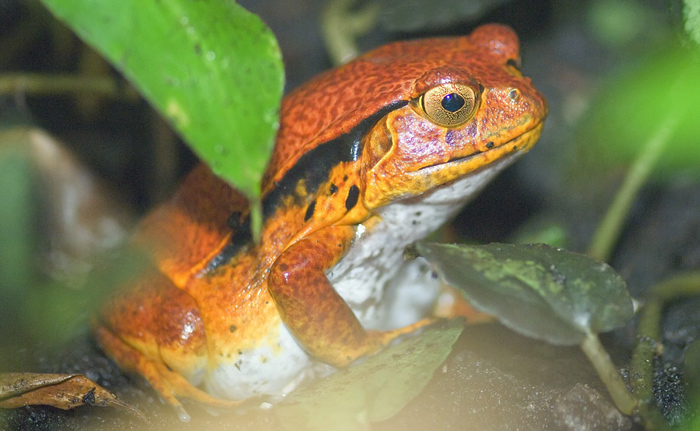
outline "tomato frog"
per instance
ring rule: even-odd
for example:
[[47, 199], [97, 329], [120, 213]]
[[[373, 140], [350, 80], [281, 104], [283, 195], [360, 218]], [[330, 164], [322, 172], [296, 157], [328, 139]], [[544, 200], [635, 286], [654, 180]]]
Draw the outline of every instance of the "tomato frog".
[[109, 300], [96, 319], [95, 330], [99, 345], [124, 369], [141, 374], [166, 402], [174, 406], [183, 420], [189, 419], [180, 402], [185, 398], [215, 406], [227, 406], [257, 396], [275, 400], [309, 378], [322, 375], [382, 349], [398, 337], [433, 321], [443, 289], [421, 260], [403, 261], [404, 247], [430, 234], [458, 212], [489, 180], [532, 147], [540, 135], [547, 110], [545, 99], [520, 72], [519, 43], [512, 29], [499, 25], [484, 25], [465, 37], [429, 39], [394, 43], [372, 51], [343, 66], [321, 74], [283, 98], [277, 142], [262, 182], [263, 224], [260, 241], [251, 240], [247, 200], [201, 164], [188, 175], [173, 197], [144, 218], [130, 244], [147, 252], [151, 263], [143, 276]]

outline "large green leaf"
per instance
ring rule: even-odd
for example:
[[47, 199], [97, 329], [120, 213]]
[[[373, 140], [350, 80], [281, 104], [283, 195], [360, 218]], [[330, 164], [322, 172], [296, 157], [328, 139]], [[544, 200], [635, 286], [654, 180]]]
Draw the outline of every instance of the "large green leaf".
[[580, 183], [590, 190], [590, 178], [598, 176], [604, 180], [608, 178], [600, 173], [615, 167], [628, 165], [639, 157], [640, 151], [644, 151], [651, 136], [656, 134], [661, 124], [671, 119], [673, 125], [668, 145], [661, 153], [654, 174], [657, 179], [673, 177], [681, 170], [687, 175], [697, 176], [700, 171], [700, 151], [698, 145], [700, 134], [696, 113], [700, 111], [700, 65], [692, 51], [671, 45], [663, 52], [653, 52], [647, 58], [643, 58], [605, 83], [598, 95], [591, 101], [589, 111], [579, 124], [573, 157], [575, 161], [566, 166], [570, 175], [583, 179]]
[[273, 35], [257, 16], [251, 14], [231, 0], [211, 0], [207, 1], [177, 0], [144, 1], [140, 0], [43, 0], [44, 4], [56, 15], [67, 23], [78, 35], [108, 58], [174, 126], [198, 155], [206, 161], [216, 173], [231, 182], [251, 198], [258, 197], [260, 180], [278, 125], [278, 107], [283, 87], [283, 70], [279, 48]]
[[529, 245], [492, 244], [477, 246], [418, 243], [417, 250], [446, 282], [460, 289], [473, 306], [495, 316], [508, 327], [522, 334], [562, 345], [580, 344], [587, 335], [608, 331], [626, 324], [633, 316], [633, 304], [623, 281], [611, 267], [586, 256], [541, 244]]
[[275, 408], [275, 412], [287, 429], [354, 431], [367, 429], [367, 423], [384, 420], [393, 416], [421, 391], [430, 380], [434, 372], [450, 353], [452, 346], [462, 332], [463, 324], [460, 320], [440, 322], [421, 333], [383, 351], [360, 364], [353, 365], [311, 385], [294, 392], [282, 403]]

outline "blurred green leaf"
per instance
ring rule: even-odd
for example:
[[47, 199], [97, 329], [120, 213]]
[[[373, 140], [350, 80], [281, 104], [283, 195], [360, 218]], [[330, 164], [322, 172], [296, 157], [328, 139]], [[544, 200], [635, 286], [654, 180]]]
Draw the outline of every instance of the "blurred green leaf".
[[388, 419], [397, 413], [424, 388], [439, 365], [445, 360], [463, 329], [462, 320], [440, 321], [420, 334], [406, 339], [359, 364], [355, 364], [311, 385], [294, 392], [275, 408], [276, 415], [288, 430], [367, 430], [367, 423]]
[[2, 142], [0, 152], [0, 298], [7, 299], [6, 295], [16, 297], [24, 295], [29, 284], [32, 271], [33, 246], [36, 238], [32, 223], [34, 216], [33, 212], [35, 200], [33, 191], [34, 176], [28, 151], [20, 146], [18, 142]]
[[541, 216], [535, 216], [524, 222], [509, 239], [509, 242], [519, 244], [538, 243], [542, 243], [557, 247], [565, 247], [569, 240], [568, 233], [561, 221]]
[[633, 315], [633, 306], [624, 282], [611, 267], [586, 256], [569, 252], [542, 244], [526, 245], [493, 244], [476, 246], [423, 243], [418, 243], [416, 247], [419, 254], [427, 259], [439, 275], [449, 284], [461, 290], [472, 305], [480, 310], [496, 316], [502, 323], [519, 333], [560, 345], [580, 344], [587, 334], [604, 332], [625, 325]]
[[[27, 148], [22, 146], [23, 142], [0, 140], [0, 334], [6, 347], [21, 340], [18, 329], [21, 328], [23, 316], [22, 312], [26, 302], [26, 296], [33, 278], [34, 269], [33, 264], [37, 233], [34, 228], [35, 213], [34, 176]], [[13, 354], [4, 349], [0, 354], [0, 367], [6, 361], [5, 355]]]
[[651, 6], [635, 0], [618, 0], [614, 1], [604, 0], [593, 0], [588, 7], [588, 21], [590, 25], [589, 31], [603, 44], [616, 49], [623, 49], [641, 35], [646, 35], [662, 27], [660, 22], [662, 18]]
[[88, 321], [108, 295], [121, 289], [128, 288], [142, 277], [145, 272], [151, 269], [150, 260], [141, 250], [125, 247], [103, 255], [104, 260], [96, 263], [96, 267], [90, 273], [81, 289], [70, 289], [60, 282], [49, 280], [42, 283], [36, 283], [26, 294], [26, 306], [24, 312], [25, 327], [30, 328], [36, 338], [49, 345], [61, 345], [88, 327]]
[[43, 0], [44, 4], [79, 35], [109, 59], [174, 126], [197, 153], [220, 175], [252, 198], [258, 197], [260, 179], [272, 146], [278, 124], [278, 107], [283, 88], [283, 70], [279, 48], [272, 33], [261, 21], [231, 0], [205, 1], [177, 0], [146, 1], [134, 0]]
[[626, 166], [636, 159], [643, 145], [665, 119], [676, 115], [679, 120], [668, 147], [661, 156], [654, 174], [657, 179], [677, 174], [680, 169], [691, 175], [700, 175], [700, 124], [697, 120], [697, 114], [700, 110], [700, 65], [691, 51], [670, 47], [666, 50], [641, 61], [609, 81], [593, 101], [586, 118], [579, 124], [575, 161], [570, 168], [585, 178], [597, 177], [596, 173], [617, 166]]
[[[20, 127], [0, 130], [0, 317], [0, 329], [6, 349], [0, 349], [0, 369], [7, 363], [14, 363], [18, 355], [14, 345], [28, 345], [36, 342], [58, 345], [86, 328], [88, 316], [108, 293], [138, 278], [148, 261], [142, 252], [129, 249], [107, 252], [94, 246], [92, 260], [82, 262], [94, 269], [82, 283], [69, 277], [59, 277], [62, 281], [52, 277], [51, 253], [62, 253], [64, 245], [59, 235], [77, 235], [79, 240], [86, 240], [86, 231], [69, 224], [75, 220], [86, 221], [74, 213], [81, 208], [74, 206], [63, 212], [61, 205], [80, 205], [79, 199], [68, 199], [69, 202], [49, 202], [74, 197], [78, 192], [83, 199], [86, 194], [98, 192], [89, 188], [90, 180], [85, 172], [79, 172], [80, 187], [71, 187], [70, 180], [62, 170], [78, 169], [72, 160], [66, 156], [66, 150], [50, 136], [38, 130]], [[103, 208], [90, 210], [93, 216]], [[60, 226], [68, 218], [68, 226]]]

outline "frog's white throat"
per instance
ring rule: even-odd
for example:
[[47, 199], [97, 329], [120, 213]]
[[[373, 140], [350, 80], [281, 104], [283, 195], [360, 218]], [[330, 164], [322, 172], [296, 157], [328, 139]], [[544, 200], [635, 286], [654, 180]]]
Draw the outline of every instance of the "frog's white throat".
[[327, 274], [334, 287], [350, 306], [365, 327], [375, 329], [387, 329], [408, 325], [431, 313], [441, 291], [438, 281], [431, 273], [425, 261], [421, 258], [407, 262], [403, 260], [403, 253], [406, 246], [429, 235], [450, 219], [467, 203], [497, 174], [518, 158], [523, 152], [516, 152], [467, 175], [421, 195], [392, 203], [377, 210], [380, 221], [368, 227], [358, 225], [355, 239], [348, 252]]

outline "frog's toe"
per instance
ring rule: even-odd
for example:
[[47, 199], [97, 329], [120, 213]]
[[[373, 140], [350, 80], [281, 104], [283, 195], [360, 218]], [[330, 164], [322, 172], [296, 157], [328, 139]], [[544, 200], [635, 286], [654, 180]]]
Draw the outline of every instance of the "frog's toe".
[[173, 407], [177, 415], [181, 422], [188, 423], [191, 421], [191, 417], [186, 411], [182, 405], [174, 405]]

